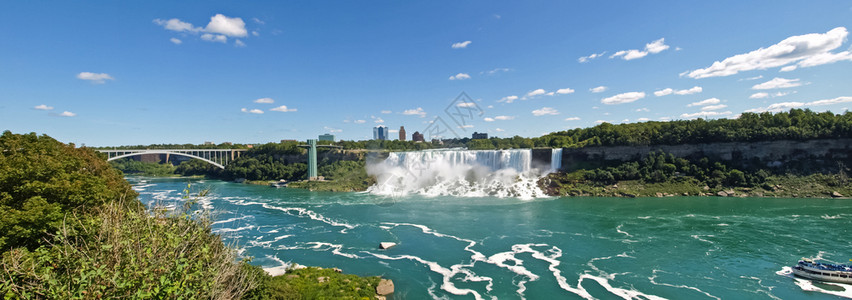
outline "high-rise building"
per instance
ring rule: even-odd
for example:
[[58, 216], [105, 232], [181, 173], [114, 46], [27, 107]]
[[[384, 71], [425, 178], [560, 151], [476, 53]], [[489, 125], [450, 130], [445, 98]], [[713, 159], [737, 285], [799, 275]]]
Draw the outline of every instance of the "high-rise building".
[[401, 126], [399, 130], [399, 140], [401, 141], [405, 141], [406, 139], [406, 132], [404, 128], [404, 126]]
[[373, 128], [373, 139], [376, 140], [387, 140], [388, 138], [388, 131], [387, 127], [383, 125], [380, 125]]
[[335, 141], [335, 136], [332, 134], [321, 134], [323, 135], [319, 135], [318, 138], [319, 141]]
[[474, 132], [472, 135], [472, 139], [488, 139], [488, 134], [486, 133], [482, 133]]
[[417, 131], [415, 131], [412, 135], [412, 141], [419, 142], [424, 142], [425, 140], [423, 134], [422, 134]]

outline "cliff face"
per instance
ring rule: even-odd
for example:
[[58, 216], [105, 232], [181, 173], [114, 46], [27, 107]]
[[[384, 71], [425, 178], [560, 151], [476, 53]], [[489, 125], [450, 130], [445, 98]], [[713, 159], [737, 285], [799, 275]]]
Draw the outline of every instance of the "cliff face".
[[597, 146], [572, 149], [567, 148], [563, 150], [562, 161], [562, 171], [570, 171], [576, 169], [579, 164], [587, 162], [618, 161], [638, 160], [652, 152], [661, 150], [677, 157], [705, 157], [727, 161], [735, 160], [740, 161], [757, 159], [765, 163], [778, 166], [790, 161], [810, 159], [831, 160], [845, 160], [849, 158], [852, 150], [852, 139], [838, 139], [810, 140], [803, 141], [785, 140], [746, 143], [740, 142], [674, 145], [632, 146]]

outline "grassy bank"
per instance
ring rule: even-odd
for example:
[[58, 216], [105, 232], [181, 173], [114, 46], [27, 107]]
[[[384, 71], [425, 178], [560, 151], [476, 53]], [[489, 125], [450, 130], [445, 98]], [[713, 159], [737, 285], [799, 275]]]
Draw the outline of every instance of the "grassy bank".
[[713, 196], [736, 197], [814, 198], [827, 198], [848, 197], [852, 196], [852, 186], [842, 176], [834, 174], [789, 175], [771, 176], [765, 178], [764, 183], [756, 187], [716, 186], [711, 187], [708, 183], [689, 176], [680, 177], [671, 181], [649, 183], [638, 180], [628, 180], [614, 181], [610, 185], [583, 179], [581, 172], [567, 173], [553, 173], [540, 180], [540, 186], [550, 196], [589, 196], [612, 197], [655, 197], [678, 196]]

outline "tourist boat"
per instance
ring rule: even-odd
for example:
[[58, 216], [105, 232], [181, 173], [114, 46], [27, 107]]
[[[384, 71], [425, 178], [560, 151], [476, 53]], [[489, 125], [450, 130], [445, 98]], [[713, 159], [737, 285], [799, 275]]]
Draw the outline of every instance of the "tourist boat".
[[816, 262], [810, 259], [802, 258], [796, 266], [792, 267], [793, 274], [800, 277], [828, 282], [832, 282], [852, 284], [852, 266], [839, 264], [833, 264]]

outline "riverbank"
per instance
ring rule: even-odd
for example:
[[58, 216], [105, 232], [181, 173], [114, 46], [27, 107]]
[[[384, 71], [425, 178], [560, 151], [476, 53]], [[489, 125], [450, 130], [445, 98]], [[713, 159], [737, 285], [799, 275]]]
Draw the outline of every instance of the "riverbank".
[[852, 196], [852, 185], [843, 176], [837, 175], [813, 174], [805, 176], [787, 175], [765, 177], [765, 182], [758, 186], [751, 187], [711, 186], [707, 183], [692, 177], [680, 177], [671, 181], [652, 183], [644, 183], [640, 180], [623, 180], [608, 184], [584, 180], [578, 173], [552, 173], [539, 180], [539, 186], [548, 196], [563, 196], [626, 197], [630, 198], [641, 197], [703, 196], [714, 197], [746, 197], [769, 198], [847, 198]]

